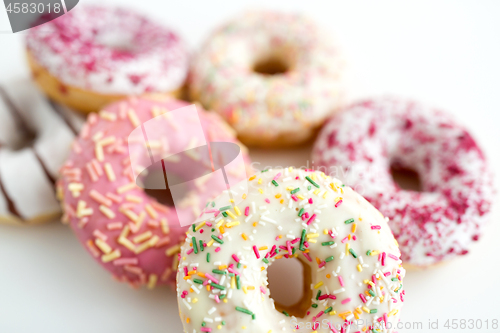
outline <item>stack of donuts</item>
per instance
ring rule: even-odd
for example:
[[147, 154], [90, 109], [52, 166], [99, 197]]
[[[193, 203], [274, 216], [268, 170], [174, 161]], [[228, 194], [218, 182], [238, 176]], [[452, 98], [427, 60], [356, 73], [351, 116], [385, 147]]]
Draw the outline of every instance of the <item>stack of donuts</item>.
[[[60, 213], [90, 255], [119, 281], [150, 288], [165, 284], [176, 287], [181, 318], [186, 332], [257, 332], [294, 331], [303, 327], [290, 327], [287, 317], [302, 318], [313, 332], [390, 332], [390, 326], [398, 321], [404, 298], [405, 266], [428, 267], [467, 253], [472, 243], [479, 240], [490, 214], [495, 189], [485, 154], [465, 126], [457, 122], [449, 113], [414, 101], [389, 96], [347, 103], [343, 72], [343, 58], [337, 46], [314, 21], [302, 15], [262, 11], [246, 12], [216, 29], [193, 55], [175, 31], [130, 9], [80, 5], [67, 14], [29, 31], [26, 41], [27, 56], [33, 79], [48, 99], [27, 83], [0, 88], [0, 108], [4, 121], [0, 122], [0, 220], [33, 223], [52, 219]], [[247, 147], [296, 147], [313, 141], [313, 169], [286, 168], [252, 171]], [[293, 306], [275, 303], [269, 291], [267, 272], [275, 261], [297, 258], [303, 267], [304, 286], [301, 301]], [[391, 168], [411, 169], [421, 177], [421, 191], [403, 189], [392, 179]], [[215, 149], [219, 143], [230, 143], [242, 162], [235, 167], [233, 157], [221, 164]]]

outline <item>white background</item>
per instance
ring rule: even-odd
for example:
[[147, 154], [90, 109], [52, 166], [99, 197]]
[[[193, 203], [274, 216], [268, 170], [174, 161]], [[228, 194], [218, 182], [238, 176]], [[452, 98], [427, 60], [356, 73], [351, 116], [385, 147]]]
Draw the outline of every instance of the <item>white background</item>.
[[[490, 1], [327, 1], [254, 1], [245, 3], [237, 1], [139, 1], [120, 1], [150, 14], [176, 28], [194, 49], [215, 26], [246, 8], [273, 7], [288, 11], [301, 11], [310, 14], [326, 27], [325, 34], [333, 32], [341, 43], [350, 65], [352, 98], [385, 94], [408, 96], [448, 109], [471, 128], [497, 170], [500, 163], [500, 40], [500, 2]], [[182, 332], [181, 324], [177, 316], [175, 294], [165, 288], [152, 291], [141, 290], [137, 291], [116, 282], [90, 258], [67, 227], [57, 222], [29, 229], [0, 225], [0, 332], [98, 333], [103, 332]], [[430, 270], [409, 272], [405, 281], [406, 303], [402, 316], [402, 322], [424, 322], [424, 332], [450, 332], [442, 326], [447, 319], [500, 319], [498, 309], [500, 230], [497, 212], [487, 233], [467, 256]], [[0, 83], [27, 75], [23, 51], [23, 34], [0, 34]], [[252, 158], [266, 165], [304, 165], [309, 156], [310, 148], [277, 152], [251, 151]], [[440, 329], [432, 331], [426, 328], [429, 320], [439, 319]], [[0, 15], [0, 31], [9, 28], [3, 11]], [[421, 332], [414, 328], [401, 332]]]

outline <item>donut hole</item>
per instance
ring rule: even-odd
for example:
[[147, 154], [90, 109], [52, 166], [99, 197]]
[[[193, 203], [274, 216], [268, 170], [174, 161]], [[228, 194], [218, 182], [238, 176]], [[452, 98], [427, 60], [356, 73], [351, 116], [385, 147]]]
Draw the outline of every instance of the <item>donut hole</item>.
[[286, 311], [290, 316], [294, 316], [298, 318], [304, 318], [311, 303], [312, 294], [310, 286], [311, 280], [311, 274], [309, 266], [296, 258], [282, 259], [277, 260], [270, 265], [267, 270], [270, 294], [275, 303], [276, 310], [280, 312]]
[[283, 74], [289, 71], [290, 67], [288, 63], [281, 57], [276, 55], [272, 55], [267, 57], [262, 58], [255, 62], [253, 69], [254, 72], [263, 75], [276, 75]]
[[414, 170], [398, 163], [393, 163], [390, 167], [390, 172], [393, 180], [396, 185], [401, 189], [410, 191], [423, 192], [423, 188], [419, 174]]
[[[175, 207], [174, 200], [171, 191], [168, 186], [168, 182], [165, 178], [162, 170], [152, 170], [142, 177], [141, 182], [142, 182], [141, 186], [144, 190], [147, 195], [155, 199], [160, 203], [168, 207]], [[177, 186], [176, 189], [176, 197], [183, 198], [187, 196], [188, 192], [187, 187]], [[159, 184], [162, 184], [167, 183], [167, 189], [163, 189], [159, 188]], [[181, 181], [181, 176], [177, 178]]]

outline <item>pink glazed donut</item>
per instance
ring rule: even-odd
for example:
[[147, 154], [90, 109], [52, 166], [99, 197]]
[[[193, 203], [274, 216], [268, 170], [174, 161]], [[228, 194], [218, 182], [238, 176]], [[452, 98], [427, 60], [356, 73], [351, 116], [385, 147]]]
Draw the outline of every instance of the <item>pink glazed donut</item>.
[[[413, 266], [426, 267], [467, 253], [472, 241], [477, 241], [489, 217], [495, 191], [490, 170], [482, 151], [468, 131], [448, 114], [415, 102], [389, 98], [362, 101], [351, 106], [329, 121], [318, 137], [313, 150], [313, 162], [326, 168], [362, 194], [389, 219], [389, 224], [400, 245], [403, 260]], [[390, 170], [392, 165], [413, 170], [419, 175], [422, 192], [401, 189], [393, 180]]]
[[[194, 106], [179, 100], [160, 97], [156, 99], [133, 98], [112, 104], [97, 114], [90, 114], [87, 121], [73, 145], [69, 158], [61, 169], [57, 187], [64, 213], [63, 222], [69, 223], [80, 241], [91, 255], [118, 280], [129, 283], [133, 286], [146, 285], [151, 288], [158, 284], [173, 284], [175, 280], [180, 242], [184, 240], [187, 227], [181, 227], [177, 213], [191, 216], [194, 222], [197, 214], [194, 203], [204, 203], [225, 190], [210, 177], [201, 182], [194, 181], [192, 186], [187, 188], [180, 210], [176, 204], [177, 211], [153, 198], [141, 185], [137, 174], [143, 175], [147, 165], [153, 165], [150, 160], [141, 157], [143, 152], [165, 156], [166, 151], [174, 154], [199, 146], [204, 135], [207, 142], [231, 142], [239, 145], [231, 128], [216, 115], [198, 108], [199, 127], [188, 125], [198, 120], [193, 116]], [[159, 121], [162, 129], [169, 135], [156, 140], [150, 131], [147, 143], [133, 141], [134, 129], [144, 129], [152, 118]], [[169, 157], [170, 162], [161, 160], [164, 169], [169, 170], [183, 177], [182, 167], [174, 155]], [[249, 162], [245, 146], [240, 146], [243, 158], [243, 173], [246, 178], [245, 167]], [[165, 183], [160, 168], [161, 180]], [[172, 111], [182, 108], [182, 112]], [[232, 174], [227, 172], [229, 179]]]

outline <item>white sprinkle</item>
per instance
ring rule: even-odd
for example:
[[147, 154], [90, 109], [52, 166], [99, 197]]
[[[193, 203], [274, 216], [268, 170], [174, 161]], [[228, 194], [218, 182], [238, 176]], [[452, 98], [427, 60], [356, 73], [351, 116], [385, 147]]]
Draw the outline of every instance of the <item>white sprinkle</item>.
[[245, 218], [244, 222], [246, 222], [246, 223], [252, 218], [253, 214], [250, 214], [249, 216]]

